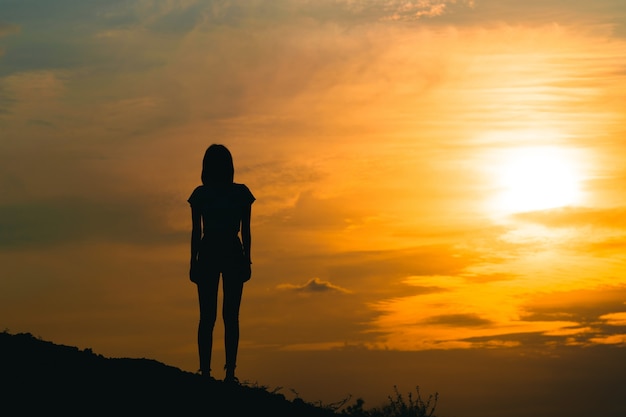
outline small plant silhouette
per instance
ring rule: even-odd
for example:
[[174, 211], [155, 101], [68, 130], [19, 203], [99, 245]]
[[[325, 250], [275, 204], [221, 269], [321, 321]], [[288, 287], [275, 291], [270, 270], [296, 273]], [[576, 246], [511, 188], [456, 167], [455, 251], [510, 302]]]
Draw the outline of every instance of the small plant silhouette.
[[389, 403], [384, 405], [380, 408], [374, 408], [370, 410], [363, 409], [364, 401], [361, 399], [357, 399], [355, 404], [342, 411], [342, 414], [353, 417], [436, 417], [434, 414], [438, 399], [438, 393], [431, 395], [425, 400], [421, 397], [419, 386], [416, 387], [416, 393], [415, 398], [410, 391], [406, 400], [399, 392], [397, 386], [394, 386], [394, 396], [388, 396]]

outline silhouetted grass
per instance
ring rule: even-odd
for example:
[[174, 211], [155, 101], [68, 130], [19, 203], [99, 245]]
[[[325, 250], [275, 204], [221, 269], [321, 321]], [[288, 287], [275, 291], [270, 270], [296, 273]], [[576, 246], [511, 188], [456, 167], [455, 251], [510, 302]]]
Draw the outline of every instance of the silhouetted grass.
[[331, 404], [313, 404], [298, 397], [290, 401], [279, 392], [282, 388], [271, 389], [256, 383], [230, 384], [219, 381], [206, 382], [200, 375], [186, 372], [150, 359], [106, 358], [87, 349], [82, 350], [41, 340], [28, 333], [11, 334], [6, 330], [0, 334], [0, 377], [3, 406], [13, 411], [13, 415], [32, 416], [49, 415], [112, 416], [163, 415], [182, 416], [199, 415], [222, 416], [315, 417], [350, 416], [355, 417], [433, 417], [438, 395], [432, 396], [423, 402], [418, 389], [415, 397], [409, 393], [406, 400], [394, 386], [394, 396], [390, 396], [388, 404], [366, 411], [363, 399], [356, 400], [355, 404], [346, 406], [350, 398]]
[[363, 409], [364, 403], [363, 399], [358, 399], [354, 405], [349, 406], [344, 410], [340, 414], [355, 417], [435, 417], [434, 414], [438, 399], [438, 394], [431, 395], [424, 401], [420, 395], [419, 385], [416, 389], [416, 393], [415, 397], [409, 392], [406, 400], [399, 392], [396, 386], [394, 386], [394, 396], [388, 396], [388, 403], [379, 408], [374, 408], [369, 410]]

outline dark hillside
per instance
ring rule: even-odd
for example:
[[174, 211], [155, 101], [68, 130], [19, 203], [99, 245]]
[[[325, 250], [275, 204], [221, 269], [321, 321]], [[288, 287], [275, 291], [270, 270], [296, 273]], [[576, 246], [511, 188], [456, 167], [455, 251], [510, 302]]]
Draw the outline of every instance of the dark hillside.
[[181, 416], [196, 415], [219, 416], [328, 417], [338, 415], [330, 410], [314, 406], [299, 399], [289, 401], [281, 394], [269, 392], [262, 387], [226, 384], [220, 381], [207, 383], [199, 376], [150, 359], [106, 358], [91, 351], [40, 340], [27, 333], [15, 335], [4, 332], [0, 334], [0, 371], [2, 408], [12, 410], [11, 415], [74, 415], [89, 416], [100, 415], [121, 416], [164, 415]]

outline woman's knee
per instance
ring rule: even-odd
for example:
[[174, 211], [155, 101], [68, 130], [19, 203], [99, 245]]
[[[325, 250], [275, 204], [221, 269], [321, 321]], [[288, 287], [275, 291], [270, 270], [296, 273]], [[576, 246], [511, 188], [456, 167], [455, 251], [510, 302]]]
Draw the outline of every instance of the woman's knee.
[[239, 324], [239, 313], [238, 311], [234, 311], [228, 312], [225, 311], [223, 315], [223, 321], [225, 326], [227, 327], [238, 326]]
[[204, 327], [209, 327], [212, 329], [215, 325], [215, 324], [217, 317], [215, 314], [204, 314], [200, 316], [199, 326]]

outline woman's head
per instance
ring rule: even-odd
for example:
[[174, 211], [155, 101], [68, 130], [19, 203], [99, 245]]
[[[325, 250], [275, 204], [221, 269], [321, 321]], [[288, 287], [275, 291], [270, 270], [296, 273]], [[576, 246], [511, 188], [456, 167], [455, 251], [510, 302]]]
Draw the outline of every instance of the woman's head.
[[221, 185], [233, 183], [234, 177], [234, 166], [232, 156], [230, 152], [225, 146], [218, 144], [212, 144], [206, 151], [203, 160], [201, 179], [204, 185]]

